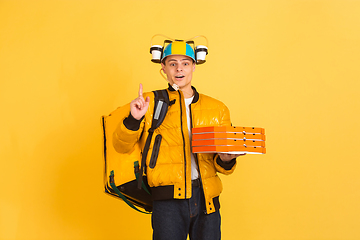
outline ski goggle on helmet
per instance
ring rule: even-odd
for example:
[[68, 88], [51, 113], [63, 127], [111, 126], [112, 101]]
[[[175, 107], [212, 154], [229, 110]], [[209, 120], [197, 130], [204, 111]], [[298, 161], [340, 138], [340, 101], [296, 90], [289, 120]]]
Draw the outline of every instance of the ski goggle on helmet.
[[[190, 57], [196, 64], [202, 64], [206, 62], [205, 58], [208, 53], [208, 41], [206, 37], [201, 35], [202, 36], [197, 36], [190, 39], [184, 40], [172, 39], [166, 36], [159, 34], [152, 36], [151, 43], [150, 52], [152, 55], [151, 61], [155, 63], [161, 63], [167, 57], [173, 55], [182, 55]], [[153, 45], [153, 39], [158, 36], [161, 36], [167, 38], [164, 41], [163, 45]], [[206, 41], [206, 45], [199, 45], [195, 46], [194, 38], [203, 37]]]

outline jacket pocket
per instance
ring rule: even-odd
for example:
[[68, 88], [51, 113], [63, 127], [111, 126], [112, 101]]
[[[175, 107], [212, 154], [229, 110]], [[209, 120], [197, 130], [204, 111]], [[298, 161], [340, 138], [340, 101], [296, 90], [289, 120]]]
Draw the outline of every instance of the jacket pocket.
[[163, 137], [159, 134], [155, 137], [155, 141], [154, 143], [152, 152], [150, 162], [149, 167], [153, 169], [156, 165], [157, 160], [159, 151], [160, 150], [160, 146], [162, 138]]

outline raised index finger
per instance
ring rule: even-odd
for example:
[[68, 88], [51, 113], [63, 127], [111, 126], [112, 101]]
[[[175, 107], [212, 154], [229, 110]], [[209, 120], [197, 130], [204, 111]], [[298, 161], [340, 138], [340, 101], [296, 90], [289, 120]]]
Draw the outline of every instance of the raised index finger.
[[141, 83], [140, 82], [139, 91], [138, 95], [139, 93], [139, 97], [143, 97], [143, 87]]

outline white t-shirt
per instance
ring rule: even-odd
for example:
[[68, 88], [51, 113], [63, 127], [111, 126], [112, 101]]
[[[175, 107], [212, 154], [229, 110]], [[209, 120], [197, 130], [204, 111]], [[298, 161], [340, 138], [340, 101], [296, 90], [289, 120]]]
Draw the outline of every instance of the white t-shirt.
[[[192, 139], [191, 132], [191, 127], [190, 110], [190, 105], [193, 100], [194, 96], [190, 98], [186, 98], [185, 101], [186, 108], [187, 122], [188, 130], [190, 141], [190, 143]], [[191, 179], [193, 180], [198, 178], [199, 176], [198, 167], [196, 162], [195, 157], [193, 153], [191, 153]]]

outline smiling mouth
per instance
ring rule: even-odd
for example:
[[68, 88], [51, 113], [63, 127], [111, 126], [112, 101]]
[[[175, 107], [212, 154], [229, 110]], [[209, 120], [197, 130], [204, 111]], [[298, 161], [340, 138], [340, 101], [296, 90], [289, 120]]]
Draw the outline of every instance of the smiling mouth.
[[175, 76], [176, 79], [181, 79], [185, 77], [182, 75], [180, 76]]

